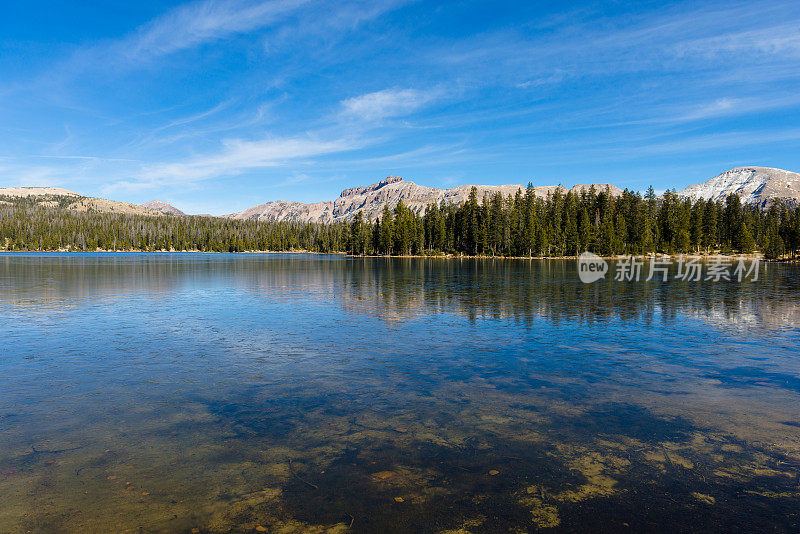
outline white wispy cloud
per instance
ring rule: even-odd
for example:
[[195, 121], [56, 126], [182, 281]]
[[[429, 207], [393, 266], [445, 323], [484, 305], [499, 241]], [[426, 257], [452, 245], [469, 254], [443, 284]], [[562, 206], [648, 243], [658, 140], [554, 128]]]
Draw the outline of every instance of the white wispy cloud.
[[[223, 140], [221, 149], [182, 160], [146, 165], [133, 179], [114, 182], [103, 187], [104, 194], [119, 191], [133, 191], [180, 184], [189, 184], [220, 177], [238, 175], [252, 170], [302, 164], [312, 164], [315, 158], [354, 150], [376, 142], [377, 137], [373, 137], [370, 142], [363, 141], [362, 133], [367, 132], [383, 119], [400, 117], [411, 113], [437, 97], [439, 90], [424, 91], [413, 89], [387, 89], [350, 98], [340, 102], [339, 120], [347, 126], [348, 137], [332, 137], [330, 133], [341, 128], [328, 126], [304, 137], [272, 137], [260, 140], [234, 139]], [[295, 169], [294, 176], [306, 176]], [[198, 115], [205, 118], [207, 111]], [[217, 112], [216, 107], [209, 112]]]
[[414, 0], [354, 0], [338, 2], [327, 2], [323, 0], [202, 0], [188, 3], [175, 8], [137, 28], [129, 34], [118, 39], [100, 42], [92, 46], [79, 48], [58, 73], [60, 77], [71, 77], [84, 70], [102, 70], [111, 63], [117, 67], [135, 68], [149, 64], [153, 60], [182, 51], [248, 34], [272, 32], [278, 36], [268, 41], [272, 44], [261, 49], [269, 55], [286, 46], [297, 46], [313, 36], [341, 39], [360, 25]]
[[189, 116], [173, 120], [159, 127], [153, 129], [152, 132], [156, 132], [180, 126], [184, 126], [207, 118], [212, 116], [223, 110], [231, 104], [231, 100], [226, 100], [228, 101], [221, 102], [211, 108]]
[[747, 97], [721, 97], [708, 102], [693, 103], [673, 102], [660, 106], [653, 106], [647, 111], [653, 115], [647, 118], [609, 123], [596, 123], [586, 126], [577, 126], [572, 129], [583, 129], [616, 128], [620, 127], [657, 124], [672, 125], [747, 115], [756, 113], [771, 112], [800, 105], [800, 96], [792, 95], [781, 97], [768, 97], [763, 95]]
[[642, 139], [636, 136], [620, 136], [609, 139], [585, 140], [581, 142], [550, 144], [540, 144], [533, 146], [518, 145], [506, 148], [505, 152], [499, 152], [498, 157], [513, 150], [526, 150], [566, 161], [579, 157], [584, 161], [601, 162], [615, 161], [646, 160], [659, 156], [679, 154], [685, 156], [711, 150], [740, 151], [744, 155], [746, 149], [759, 146], [790, 142], [797, 142], [800, 138], [800, 129], [793, 128], [781, 130], [767, 130], [763, 129], [741, 130], [720, 133], [691, 135], [659, 140]]
[[729, 98], [720, 98], [709, 104], [702, 106], [694, 112], [684, 116], [684, 119], [699, 119], [724, 115], [728, 114], [737, 110], [737, 108], [741, 108], [742, 100], [735, 98]]
[[291, 162], [352, 150], [360, 147], [357, 142], [343, 139], [331, 140], [299, 138], [272, 138], [253, 141], [238, 139], [224, 140], [222, 149], [215, 153], [202, 155], [184, 160], [148, 165], [133, 179], [116, 182], [103, 187], [106, 193], [122, 190], [134, 191], [163, 186], [183, 185], [224, 176], [233, 176], [252, 170], [283, 166]]
[[39, 155], [31, 157], [35, 158], [61, 160], [85, 160], [90, 161], [113, 162], [136, 162], [137, 160], [126, 158], [115, 158], [95, 156], [85, 155]]
[[[589, 7], [554, 14], [549, 19], [486, 25], [486, 31], [441, 32], [448, 6], [441, 7], [422, 23], [416, 6], [383, 21], [378, 18], [414, 0], [192, 0], [124, 34], [73, 48], [70, 42], [53, 51], [51, 62], [30, 73], [38, 84], [23, 78], [2, 82], [4, 152], [13, 168], [0, 169], [0, 178], [52, 184], [86, 183], [112, 191], [136, 191], [242, 175], [241, 184], [269, 182], [301, 186], [352, 169], [378, 170], [430, 166], [469, 168], [472, 162], [504, 159], [528, 166], [531, 152], [567, 162], [709, 152], [710, 157], [730, 146], [747, 148], [765, 141], [789, 146], [797, 139], [790, 120], [770, 120], [783, 114], [796, 114], [800, 100], [796, 93], [800, 47], [800, 6], [793, 0], [712, 1], [704, 3], [666, 3], [646, 9]], [[745, 123], [730, 118], [747, 116], [764, 131], [729, 133]], [[708, 139], [692, 137], [696, 131], [714, 132]], [[201, 79], [196, 90], [181, 84]], [[57, 127], [65, 123], [65, 138]], [[4, 117], [21, 116], [15, 123]]]
[[[64, 85], [86, 73], [97, 73], [105, 77], [112, 77], [150, 64], [157, 59], [182, 51], [272, 27], [278, 27], [304, 7], [320, 0], [200, 0], [181, 5], [138, 27], [129, 33], [114, 39], [107, 39], [79, 47], [62, 61], [55, 63], [31, 83], [47, 88]], [[14, 93], [26, 90], [32, 84], [22, 83], [9, 88], [5, 92]]]
[[634, 152], [636, 156], [646, 156], [656, 154], [664, 154], [677, 153], [688, 154], [713, 149], [730, 149], [800, 140], [800, 129], [795, 128], [778, 131], [768, 130], [735, 131], [708, 135], [700, 135], [688, 137], [682, 139], [648, 144], [629, 151]]
[[351, 118], [368, 121], [375, 121], [387, 118], [402, 116], [409, 114], [419, 109], [436, 97], [436, 92], [430, 91], [421, 91], [413, 89], [386, 89], [343, 100], [342, 105], [342, 117], [346, 119]]
[[62, 166], [45, 165], [15, 161], [6, 165], [0, 165], [0, 187], [66, 186], [72, 183], [76, 177], [82, 173], [86, 166], [83, 162], [66, 168]]
[[517, 84], [516, 86], [523, 89], [534, 88], [549, 85], [555, 85], [559, 84], [567, 79], [567, 73], [563, 70], [557, 67], [551, 74], [537, 77]]
[[[610, 78], [627, 73], [653, 72], [658, 74], [700, 72], [709, 74], [708, 83], [713, 81], [713, 75], [726, 76], [758, 66], [761, 78], [750, 77], [752, 81], [770, 81], [773, 69], [783, 76], [783, 64], [800, 56], [800, 29], [796, 2], [713, 2], [693, 9], [665, 4], [662, 8], [639, 15], [619, 17], [576, 16], [549, 32], [527, 32], [511, 27], [498, 31], [468, 36], [442, 46], [420, 50], [420, 58], [445, 68], [457, 68], [460, 76], [523, 87], [539, 85], [538, 81], [557, 83], [592, 77]], [[558, 71], [570, 73], [561, 79], [552, 77]]]
[[784, 60], [800, 57], [800, 26], [795, 22], [786, 24], [781, 23], [762, 28], [734, 31], [697, 39], [691, 39], [678, 43], [674, 48], [679, 55], [694, 55], [708, 57], [729, 56], [733, 55], [739, 59], [739, 54], [745, 53], [750, 54], [749, 58], [753, 60], [757, 57], [777, 57]]
[[140, 61], [174, 52], [238, 34], [250, 32], [274, 23], [306, 4], [310, 0], [275, 0], [254, 2], [242, 0], [206, 0], [181, 6], [141, 27], [131, 35], [116, 45], [115, 49], [131, 61]]

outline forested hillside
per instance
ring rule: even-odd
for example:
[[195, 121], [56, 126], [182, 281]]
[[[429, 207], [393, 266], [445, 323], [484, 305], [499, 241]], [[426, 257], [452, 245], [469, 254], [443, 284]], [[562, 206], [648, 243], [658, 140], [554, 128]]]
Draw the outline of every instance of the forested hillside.
[[800, 210], [776, 203], [765, 211], [741, 204], [738, 196], [730, 195], [725, 202], [681, 200], [672, 190], [657, 198], [651, 187], [644, 197], [626, 190], [618, 198], [606, 191], [597, 192], [592, 189], [581, 194], [556, 192], [543, 198], [535, 195], [530, 185], [527, 190], [505, 198], [500, 195], [478, 199], [473, 190], [467, 202], [459, 206], [429, 206], [420, 218], [400, 204], [392, 211], [385, 209], [380, 220], [373, 222], [357, 218], [351, 223], [349, 249], [352, 253], [370, 253], [415, 254], [434, 251], [445, 251], [476, 255], [517, 256], [561, 256], [576, 255], [586, 250], [605, 255], [663, 253], [710, 253], [714, 251], [748, 253], [759, 250], [772, 258], [800, 249]]
[[0, 249], [15, 250], [138, 250], [145, 251], [168, 250], [192, 250], [222, 252], [236, 252], [252, 250], [304, 250], [325, 252], [346, 250], [346, 225], [315, 225], [310, 223], [237, 221], [229, 219], [198, 216], [141, 216], [92, 211], [80, 212], [68, 209], [58, 203], [58, 198], [44, 204], [38, 199], [0, 197]]
[[474, 188], [464, 204], [430, 205], [419, 215], [400, 202], [392, 211], [387, 206], [379, 219], [365, 219], [360, 214], [351, 222], [328, 223], [264, 222], [205, 217], [147, 216], [65, 210], [56, 199], [43, 205], [24, 198], [0, 198], [0, 247], [9, 250], [191, 250], [231, 252], [261, 250], [281, 251], [298, 250], [360, 254], [422, 254], [445, 253], [499, 256], [570, 256], [588, 250], [602, 255], [663, 253], [760, 252], [771, 258], [793, 253], [800, 248], [800, 208], [775, 203], [767, 210], [742, 205], [738, 197], [731, 194], [725, 202], [681, 200], [672, 190], [658, 198], [651, 189], [643, 196], [626, 190], [619, 198], [606, 191], [558, 192], [540, 197], [531, 186], [513, 196], [496, 195], [479, 199]]

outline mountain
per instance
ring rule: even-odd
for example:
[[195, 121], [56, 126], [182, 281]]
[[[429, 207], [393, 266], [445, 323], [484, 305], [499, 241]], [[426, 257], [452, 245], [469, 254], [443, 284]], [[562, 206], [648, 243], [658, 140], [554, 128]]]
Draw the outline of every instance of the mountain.
[[735, 194], [741, 198], [742, 203], [756, 205], [762, 208], [766, 207], [776, 200], [782, 200], [791, 205], [800, 204], [800, 174], [793, 172], [774, 168], [760, 167], [739, 167], [727, 171], [701, 184], [689, 186], [677, 195], [695, 200], [701, 199], [706, 200], [711, 199], [715, 201], [719, 200], [724, 202], [728, 195]]
[[51, 195], [52, 196], [81, 197], [82, 195], [65, 189], [50, 187], [10, 187], [6, 188], [0, 188], [0, 196], [11, 197], [20, 197], [43, 196]]
[[[320, 222], [326, 223], [351, 220], [359, 211], [366, 218], [380, 218], [385, 205], [393, 209], [401, 199], [411, 210], [421, 214], [429, 203], [461, 205], [468, 199], [472, 185], [463, 185], [447, 189], [422, 186], [395, 176], [389, 176], [385, 179], [371, 185], [344, 189], [336, 200], [313, 203], [273, 201], [258, 205], [223, 217], [242, 220]], [[727, 171], [701, 184], [687, 187], [677, 194], [685, 198], [723, 200], [731, 193], [739, 195], [743, 203], [766, 207], [776, 200], [782, 200], [791, 205], [800, 205], [800, 174], [779, 169], [760, 167], [739, 167]], [[0, 189], [0, 203], [11, 203], [33, 198], [36, 203], [47, 206], [55, 206], [78, 211], [92, 210], [106, 212], [141, 215], [171, 215], [182, 216], [186, 214], [170, 204], [156, 200], [139, 205], [84, 196], [69, 190], [51, 187], [13, 187]], [[476, 186], [479, 202], [485, 196], [500, 193], [504, 196], [515, 195], [517, 191], [526, 189], [521, 185], [501, 185], [495, 186]], [[579, 185], [568, 190], [577, 193], [593, 187], [599, 192], [607, 189], [615, 196], [622, 195], [622, 190], [610, 184]], [[567, 188], [560, 186], [539, 186], [534, 188], [536, 195], [542, 197], [559, 189], [566, 194]]]
[[[422, 213], [429, 203], [447, 203], [460, 204], [466, 201], [473, 186], [465, 185], [444, 189], [422, 186], [395, 176], [390, 176], [379, 182], [368, 186], [345, 189], [336, 200], [306, 204], [298, 202], [274, 201], [249, 208], [237, 213], [227, 215], [228, 218], [249, 220], [331, 222], [352, 219], [360, 210], [365, 218], [379, 219], [385, 204], [391, 209], [402, 199], [405, 205], [417, 213]], [[526, 191], [523, 185], [501, 185], [499, 186], [476, 186], [479, 201], [483, 199], [484, 194], [493, 195], [498, 192], [504, 196], [513, 195], [519, 190]], [[564, 192], [568, 191], [562, 186], [539, 186], [535, 188], [536, 196], [544, 196], [559, 188]], [[593, 184], [599, 193], [607, 188], [615, 195], [619, 195], [623, 192], [617, 187], [606, 184]], [[576, 185], [570, 191], [579, 192], [583, 189], [589, 190], [590, 185]]]
[[179, 216], [185, 216], [186, 214], [177, 208], [169, 204], [162, 201], [157, 200], [153, 200], [148, 202], [141, 205], [142, 207], [158, 211], [162, 213]]
[[159, 211], [138, 205], [85, 196], [69, 190], [51, 187], [11, 187], [9, 188], [0, 188], [0, 202], [8, 204], [24, 200], [31, 201], [42, 206], [53, 207], [59, 207], [80, 212], [88, 210], [111, 213], [117, 213], [129, 215], [136, 215], [159, 216], [164, 215]]

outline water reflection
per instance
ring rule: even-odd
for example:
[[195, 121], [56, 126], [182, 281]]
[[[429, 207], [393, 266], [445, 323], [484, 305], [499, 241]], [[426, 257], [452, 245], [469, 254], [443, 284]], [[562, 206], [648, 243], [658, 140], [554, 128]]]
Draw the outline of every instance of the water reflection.
[[259, 526], [271, 531], [468, 532], [529, 531], [547, 527], [567, 531], [650, 530], [670, 523], [670, 530], [794, 530], [800, 503], [800, 375], [797, 318], [798, 268], [774, 264], [757, 284], [621, 283], [580, 284], [572, 262], [379, 259], [278, 255], [118, 255], [0, 255], [0, 334], [5, 341], [0, 366], [0, 487], [5, 503], [0, 512], [0, 531], [252, 532]]
[[381, 258], [345, 258], [340, 256], [185, 254], [111, 254], [78, 256], [9, 254], [0, 257], [0, 300], [23, 306], [62, 306], [84, 298], [123, 297], [139, 294], [153, 298], [190, 288], [228, 285], [265, 294], [310, 295], [343, 299], [345, 310], [377, 316], [388, 321], [402, 321], [434, 313], [461, 313], [470, 318], [511, 318], [525, 324], [542, 317], [554, 322], [575, 320], [583, 322], [675, 320], [682, 316], [692, 316], [725, 326], [750, 324], [760, 327], [793, 327], [800, 318], [800, 304], [795, 300], [800, 290], [800, 269], [776, 263], [762, 269], [759, 282], [690, 282], [674, 280], [674, 268], [668, 282], [605, 282], [586, 284], [579, 283], [574, 262], [558, 260], [512, 261], [504, 260]]
[[706, 316], [712, 322], [718, 321], [725, 325], [754, 323], [760, 326], [794, 326], [800, 318], [800, 308], [794, 298], [800, 289], [797, 270], [777, 265], [763, 273], [759, 282], [688, 282], [674, 280], [674, 268], [668, 282], [606, 282], [586, 284], [579, 283], [574, 261], [558, 261], [366, 259], [349, 261], [344, 267], [344, 297], [353, 301], [353, 307], [389, 320], [401, 320], [430, 313], [448, 313], [456, 310], [470, 317], [511, 318], [527, 324], [537, 318], [546, 318], [554, 322], [567, 321], [595, 322], [641, 320], [648, 322], [655, 319], [673, 321], [681, 315]]

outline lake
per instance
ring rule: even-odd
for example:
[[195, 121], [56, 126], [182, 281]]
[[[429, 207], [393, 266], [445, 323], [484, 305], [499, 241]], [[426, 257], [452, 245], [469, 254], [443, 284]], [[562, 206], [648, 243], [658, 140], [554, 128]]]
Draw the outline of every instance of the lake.
[[800, 528], [800, 265], [768, 264], [757, 281], [579, 281], [575, 261], [382, 258], [278, 254], [7, 254], [0, 256], [0, 532], [533, 532], [706, 531], [797, 532]]

